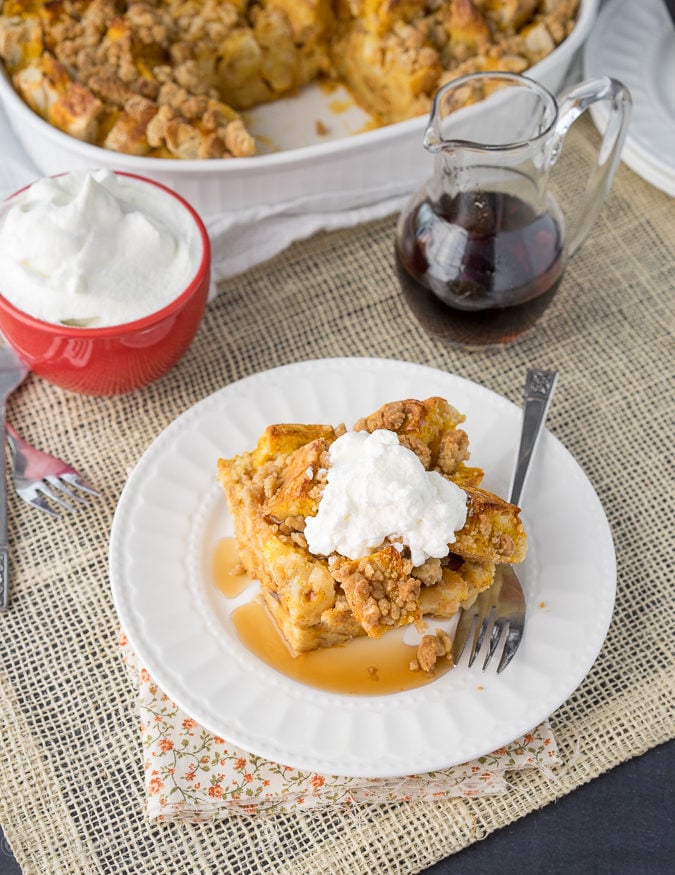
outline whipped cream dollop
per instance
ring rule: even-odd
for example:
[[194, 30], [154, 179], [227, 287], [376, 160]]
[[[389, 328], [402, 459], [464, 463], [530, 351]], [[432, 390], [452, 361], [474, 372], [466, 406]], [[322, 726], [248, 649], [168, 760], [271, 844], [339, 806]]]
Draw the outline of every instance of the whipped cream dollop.
[[330, 446], [327, 479], [316, 516], [307, 518], [304, 532], [310, 552], [316, 555], [328, 555], [335, 552], [352, 560], [367, 555], [387, 541], [398, 542], [409, 547], [414, 568], [421, 565], [430, 557], [441, 558], [448, 554], [450, 544], [456, 540], [456, 532], [465, 525], [467, 496], [464, 491], [437, 472], [426, 470], [415, 453], [401, 445], [395, 432], [379, 429], [372, 432], [346, 432]]
[[195, 275], [203, 254], [203, 245], [194, 219], [181, 203], [157, 186], [105, 170], [75, 171], [57, 177], [41, 179], [3, 205], [0, 211], [0, 293], [19, 309], [43, 321], [89, 327], [117, 325], [137, 320], [158, 311], [181, 294]]

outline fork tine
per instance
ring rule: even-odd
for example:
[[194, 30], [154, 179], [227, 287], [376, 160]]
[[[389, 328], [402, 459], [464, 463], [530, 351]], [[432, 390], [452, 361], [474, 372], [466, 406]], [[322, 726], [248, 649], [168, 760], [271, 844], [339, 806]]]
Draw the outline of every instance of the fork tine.
[[468, 666], [472, 665], [481, 646], [487, 630], [490, 626], [491, 620], [490, 611], [494, 607], [491, 594], [487, 591], [483, 591], [469, 607], [462, 609], [458, 623], [456, 627], [453, 639], [453, 659], [457, 663], [466, 648], [467, 642], [471, 640], [468, 662]]
[[65, 481], [86, 493], [96, 497], [100, 497], [100, 492], [92, 486], [82, 479], [81, 475], [74, 472], [72, 473], [68, 473], [61, 475], [61, 479]]
[[54, 517], [60, 517], [61, 515], [58, 511], [53, 508], [46, 502], [44, 497], [39, 494], [32, 498], [28, 498], [22, 495], [20, 497], [30, 505], [33, 507], [45, 512]]
[[476, 634], [471, 655], [469, 661], [470, 667], [481, 650], [486, 636], [493, 625], [495, 614], [495, 607], [488, 599], [489, 608], [481, 614], [482, 620]]
[[496, 619], [492, 629], [488, 648], [483, 665], [483, 669], [486, 669], [496, 650], [502, 638], [502, 634], [508, 622], [502, 618], [499, 619]]
[[[69, 499], [78, 503], [79, 504], [87, 504], [89, 503], [88, 499], [77, 494], [70, 486], [68, 482], [62, 482], [67, 479], [67, 475], [48, 475], [43, 479], [52, 487], [58, 490]], [[71, 509], [75, 510], [78, 509], [74, 507]]]
[[36, 487], [37, 492], [42, 494], [46, 498], [57, 503], [60, 506], [70, 511], [76, 511], [77, 508], [70, 504], [56, 492], [55, 492], [47, 486], [47, 480], [49, 480], [50, 485], [55, 485], [51, 483], [51, 478], [46, 478], [40, 485]]
[[515, 654], [522, 638], [524, 626], [524, 617], [518, 618], [511, 618], [504, 648], [499, 664], [497, 668], [497, 674], [506, 668]]
[[12, 478], [17, 494], [30, 505], [53, 516], [60, 517], [60, 512], [50, 505], [53, 503], [68, 511], [75, 511], [89, 505], [91, 497], [99, 497], [100, 493], [82, 478], [78, 471], [61, 459], [37, 449], [29, 444], [8, 424], [6, 429], [8, 441], [12, 450], [13, 462]]
[[471, 609], [466, 610], [462, 610], [460, 616], [453, 638], [453, 658], [456, 663], [463, 654], [469, 636], [473, 631], [474, 624], [477, 618], [477, 614]]

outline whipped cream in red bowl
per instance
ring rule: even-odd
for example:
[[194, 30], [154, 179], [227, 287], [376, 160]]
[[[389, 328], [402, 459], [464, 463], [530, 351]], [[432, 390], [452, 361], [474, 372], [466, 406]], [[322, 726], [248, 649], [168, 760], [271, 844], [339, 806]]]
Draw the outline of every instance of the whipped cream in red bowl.
[[92, 395], [109, 395], [133, 391], [159, 378], [178, 362], [193, 340], [200, 324], [209, 291], [211, 255], [209, 239], [201, 218], [189, 204], [168, 187], [135, 175], [104, 170], [76, 171], [39, 180], [7, 199], [0, 208], [0, 332], [34, 373], [63, 388]]

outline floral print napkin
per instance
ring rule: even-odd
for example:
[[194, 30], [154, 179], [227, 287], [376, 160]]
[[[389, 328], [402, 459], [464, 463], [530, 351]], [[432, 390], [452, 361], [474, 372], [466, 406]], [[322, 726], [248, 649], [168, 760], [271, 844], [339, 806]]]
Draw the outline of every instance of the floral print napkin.
[[507, 772], [529, 768], [547, 771], [561, 764], [554, 737], [547, 722], [510, 744], [474, 761], [444, 770], [394, 779], [339, 777], [308, 772], [273, 762], [247, 752], [208, 732], [171, 701], [140, 664], [124, 633], [119, 639], [123, 656], [133, 682], [137, 687], [144, 762], [147, 815], [151, 821], [187, 820], [194, 822], [221, 817], [231, 811], [260, 816], [282, 810], [304, 809], [320, 806], [446, 799], [452, 797], [473, 797], [506, 792], [508, 787]]

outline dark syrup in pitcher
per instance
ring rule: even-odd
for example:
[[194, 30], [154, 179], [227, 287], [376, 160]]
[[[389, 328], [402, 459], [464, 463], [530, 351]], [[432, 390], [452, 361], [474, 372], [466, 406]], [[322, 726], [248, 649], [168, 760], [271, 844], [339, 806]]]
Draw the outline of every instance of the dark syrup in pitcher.
[[549, 212], [538, 213], [526, 202], [511, 194], [486, 191], [444, 195], [436, 206], [424, 200], [402, 218], [396, 250], [397, 269], [406, 300], [426, 331], [452, 345], [477, 348], [504, 345], [518, 338], [534, 324], [551, 302], [562, 278], [565, 258], [562, 228]]

